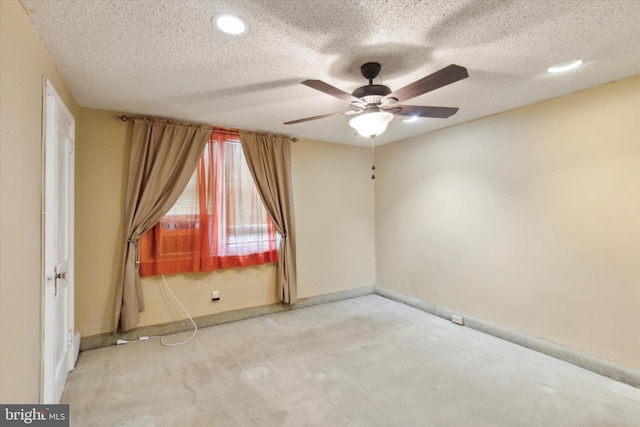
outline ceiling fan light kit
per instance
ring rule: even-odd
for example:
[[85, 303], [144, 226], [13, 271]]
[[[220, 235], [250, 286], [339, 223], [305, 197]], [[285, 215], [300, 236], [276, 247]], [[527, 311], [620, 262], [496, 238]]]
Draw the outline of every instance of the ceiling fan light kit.
[[360, 115], [354, 118], [349, 121], [350, 126], [354, 128], [361, 136], [368, 137], [377, 136], [383, 133], [386, 129], [388, 124], [393, 118], [393, 114], [386, 111], [377, 111]]

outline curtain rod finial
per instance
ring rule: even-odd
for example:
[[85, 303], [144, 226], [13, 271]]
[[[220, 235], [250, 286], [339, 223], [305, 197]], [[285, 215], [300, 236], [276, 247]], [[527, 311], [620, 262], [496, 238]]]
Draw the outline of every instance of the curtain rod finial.
[[126, 121], [130, 119], [125, 115], [122, 115], [117, 117], [121, 119], [121, 120], [126, 122]]

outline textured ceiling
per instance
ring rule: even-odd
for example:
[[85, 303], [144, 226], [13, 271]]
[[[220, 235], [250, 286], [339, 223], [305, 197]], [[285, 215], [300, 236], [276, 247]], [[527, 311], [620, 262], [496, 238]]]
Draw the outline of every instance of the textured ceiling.
[[[360, 65], [371, 60], [382, 63], [381, 83], [394, 90], [453, 63], [466, 67], [471, 77], [411, 100], [412, 105], [460, 107], [459, 113], [448, 119], [424, 119], [405, 124], [402, 117], [395, 117], [386, 132], [375, 140], [377, 144], [395, 141], [620, 79], [640, 73], [640, 0], [219, 0], [21, 0], [38, 33], [58, 65], [77, 101], [85, 107], [175, 118], [223, 126], [288, 134], [293, 136], [358, 145], [370, 144], [348, 125], [349, 115], [286, 126], [281, 123], [309, 116], [349, 110], [348, 104], [298, 83], [305, 79], [318, 79], [349, 92], [367, 83], [359, 73]], [[235, 13], [246, 20], [251, 29], [244, 37], [225, 35], [212, 28], [211, 17], [221, 13]], [[580, 57], [586, 62], [580, 70], [552, 76], [545, 71], [551, 64]]]

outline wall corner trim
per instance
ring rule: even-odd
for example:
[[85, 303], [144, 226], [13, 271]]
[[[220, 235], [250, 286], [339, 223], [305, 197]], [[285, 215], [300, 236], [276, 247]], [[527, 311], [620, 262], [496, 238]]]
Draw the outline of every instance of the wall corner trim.
[[[575, 350], [512, 330], [506, 329], [490, 323], [462, 314], [464, 313], [454, 312], [464, 317], [465, 326], [478, 331], [530, 349], [569, 363], [634, 387], [640, 389], [640, 372], [628, 367], [624, 366]], [[450, 321], [454, 311], [398, 293], [394, 291], [376, 286], [375, 294], [445, 319]]]

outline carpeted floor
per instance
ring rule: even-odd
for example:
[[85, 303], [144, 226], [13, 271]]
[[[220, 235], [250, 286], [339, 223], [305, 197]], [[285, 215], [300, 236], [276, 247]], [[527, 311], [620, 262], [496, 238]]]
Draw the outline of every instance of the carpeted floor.
[[[68, 379], [62, 402], [70, 404], [72, 426], [456, 426], [622, 427], [640, 426], [640, 390], [553, 358], [449, 322], [379, 296], [372, 295], [201, 329], [193, 340], [184, 346], [162, 347], [158, 339], [83, 352]], [[179, 341], [191, 335], [188, 331], [168, 337], [166, 341]]]

